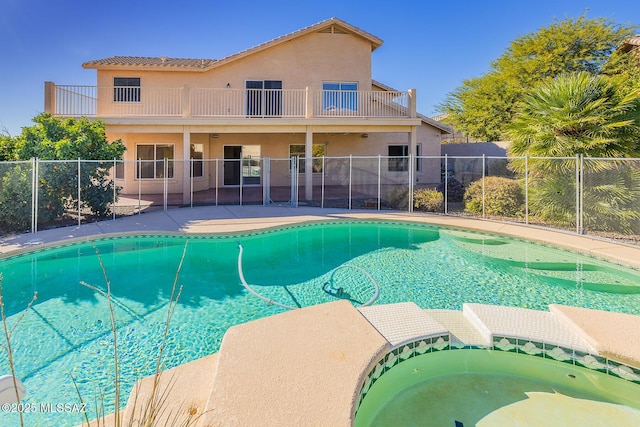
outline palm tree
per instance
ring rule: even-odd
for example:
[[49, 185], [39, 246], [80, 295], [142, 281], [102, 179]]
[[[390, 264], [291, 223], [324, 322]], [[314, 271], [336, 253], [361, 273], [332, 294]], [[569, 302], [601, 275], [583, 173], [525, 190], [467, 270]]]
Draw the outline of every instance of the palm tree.
[[[623, 90], [608, 77], [591, 75], [586, 73], [575, 73], [561, 76], [539, 85], [527, 95], [518, 107], [516, 116], [509, 130], [512, 141], [509, 153], [513, 156], [554, 157], [558, 159], [534, 159], [529, 162], [530, 210], [544, 220], [569, 225], [575, 220], [576, 204], [575, 190], [576, 182], [576, 155], [583, 155], [597, 159], [585, 161], [583, 166], [584, 206], [584, 226], [594, 230], [640, 232], [640, 163], [620, 159], [640, 156], [640, 92], [636, 90]], [[521, 172], [525, 169], [522, 161], [515, 161], [511, 167]]]

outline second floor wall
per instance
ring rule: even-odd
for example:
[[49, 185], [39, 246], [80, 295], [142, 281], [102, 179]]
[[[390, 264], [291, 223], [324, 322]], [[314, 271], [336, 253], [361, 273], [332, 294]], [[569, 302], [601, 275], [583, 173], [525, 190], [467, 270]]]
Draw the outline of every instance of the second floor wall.
[[97, 70], [97, 86], [59, 86], [49, 83], [45, 93], [45, 111], [64, 116], [131, 117], [294, 117], [359, 117], [400, 118], [415, 117], [415, 92], [397, 92], [371, 83], [371, 53], [383, 43], [380, 39], [333, 18], [219, 60], [139, 57], [114, 57], [87, 62], [82, 67]]
[[282, 81], [282, 89], [322, 89], [325, 82], [346, 82], [357, 83], [357, 90], [371, 90], [371, 43], [357, 35], [336, 33], [321, 33], [315, 32], [236, 59], [232, 56], [227, 60], [220, 60], [221, 64], [213, 63], [210, 69], [203, 71], [183, 71], [170, 68], [142, 66], [133, 67], [115, 66], [97, 68], [97, 86], [102, 87], [114, 86], [114, 78], [139, 78], [141, 87], [158, 87], [175, 88], [187, 85], [200, 88], [245, 88], [246, 80], [265, 81]]

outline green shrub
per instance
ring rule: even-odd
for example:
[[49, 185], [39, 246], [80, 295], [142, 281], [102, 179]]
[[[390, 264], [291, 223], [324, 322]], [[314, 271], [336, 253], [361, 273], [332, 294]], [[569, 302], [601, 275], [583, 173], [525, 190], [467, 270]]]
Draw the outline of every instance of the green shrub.
[[465, 193], [465, 209], [473, 213], [482, 213], [483, 201], [483, 181], [484, 183], [484, 203], [486, 215], [501, 216], [518, 216], [522, 215], [524, 202], [524, 196], [520, 184], [516, 181], [511, 179], [499, 177], [486, 177], [482, 180], [477, 180], [470, 185]]
[[434, 189], [419, 189], [414, 191], [413, 197], [414, 201], [414, 208], [420, 211], [429, 212], [442, 212], [444, 204], [444, 197], [442, 193]]

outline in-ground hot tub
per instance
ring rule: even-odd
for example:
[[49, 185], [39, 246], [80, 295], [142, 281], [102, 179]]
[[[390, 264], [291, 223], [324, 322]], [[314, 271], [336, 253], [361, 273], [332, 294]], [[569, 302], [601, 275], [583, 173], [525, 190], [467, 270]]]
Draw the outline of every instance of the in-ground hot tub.
[[[521, 426], [564, 425], [597, 426], [610, 425], [623, 426], [640, 425], [640, 379], [636, 372], [624, 366], [606, 363], [606, 368], [592, 369], [547, 358], [496, 350], [454, 350], [430, 352], [396, 362], [392, 367], [383, 367], [373, 376], [380, 375], [372, 384], [367, 383], [355, 417], [355, 426], [422, 425], [459, 427], [516, 425]], [[616, 373], [606, 374], [613, 369], [617, 369]], [[617, 375], [629, 377], [624, 379]]]

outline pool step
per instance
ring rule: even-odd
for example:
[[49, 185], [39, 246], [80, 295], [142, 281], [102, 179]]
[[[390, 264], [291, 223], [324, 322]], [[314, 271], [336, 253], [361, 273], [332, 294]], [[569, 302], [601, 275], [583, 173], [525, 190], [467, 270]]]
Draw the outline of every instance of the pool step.
[[418, 339], [441, 335], [448, 333], [448, 329], [413, 302], [406, 302], [402, 303], [369, 306], [367, 307], [359, 307], [358, 310], [367, 320], [389, 343], [391, 348], [395, 348]]
[[551, 312], [512, 307], [464, 303], [462, 311], [463, 315], [481, 334], [486, 344], [490, 344], [496, 336], [520, 338], [535, 341], [571, 348], [585, 352], [595, 352], [588, 342], [568, 326], [565, 321], [559, 319]]
[[476, 327], [471, 323], [461, 311], [455, 310], [426, 310], [429, 316], [435, 319], [449, 331], [451, 344], [474, 345], [488, 345], [489, 343]]

